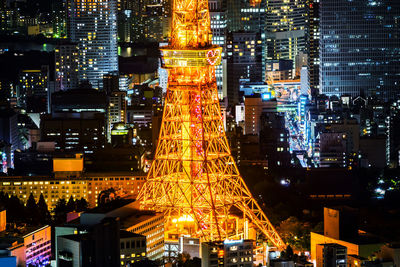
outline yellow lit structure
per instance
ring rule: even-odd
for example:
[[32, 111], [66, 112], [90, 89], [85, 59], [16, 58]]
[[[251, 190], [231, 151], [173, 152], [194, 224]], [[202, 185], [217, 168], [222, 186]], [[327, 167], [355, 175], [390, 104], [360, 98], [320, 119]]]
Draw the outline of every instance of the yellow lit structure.
[[163, 65], [168, 71], [168, 89], [166, 95], [162, 124], [154, 161], [149, 171], [147, 179], [139, 194], [142, 208], [163, 212], [165, 216], [165, 233], [167, 238], [172, 233], [187, 234], [199, 238], [203, 241], [223, 240], [229, 238], [249, 238], [249, 227], [259, 229], [278, 249], [283, 249], [285, 245], [274, 228], [265, 215], [245, 184], [232, 157], [225, 133], [220, 109], [215, 76], [215, 66], [221, 62], [221, 48], [211, 45], [211, 33], [208, 0], [174, 0], [173, 5], [171, 44], [162, 49]]
[[83, 157], [79, 158], [78, 157], [76, 158], [54, 158], [53, 161], [53, 171], [56, 172], [82, 172], [83, 170]]
[[[11, 176], [3, 177], [0, 183], [0, 192], [6, 193], [10, 196], [15, 194], [25, 205], [31, 193], [37, 201], [42, 193], [50, 211], [54, 208], [58, 200], [62, 198], [68, 201], [71, 196], [75, 199], [79, 199], [83, 198], [87, 200], [90, 208], [97, 206], [98, 197], [101, 192], [108, 189], [113, 188], [123, 196], [135, 198], [138, 194], [140, 189], [144, 183], [145, 177], [140, 174], [135, 174], [129, 173], [125, 174], [121, 173], [91, 173], [82, 175], [82, 177], [72, 177], [68, 176], [62, 177], [36, 176]], [[0, 216], [0, 226], [1, 224], [1, 214]]]

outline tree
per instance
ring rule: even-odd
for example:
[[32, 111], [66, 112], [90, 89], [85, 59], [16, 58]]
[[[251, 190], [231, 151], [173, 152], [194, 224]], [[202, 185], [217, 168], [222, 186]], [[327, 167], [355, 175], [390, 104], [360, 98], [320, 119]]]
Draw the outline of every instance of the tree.
[[56, 206], [53, 210], [54, 214], [54, 221], [57, 223], [64, 223], [66, 220], [67, 208], [67, 204], [65, 200], [65, 199], [62, 198], [57, 201]]
[[29, 222], [33, 225], [34, 225], [38, 224], [40, 220], [39, 211], [37, 204], [32, 193], [29, 196], [29, 197], [26, 204], [27, 218]]
[[81, 200], [76, 200], [76, 211], [80, 212], [82, 211], [86, 211], [88, 209], [88, 205], [89, 206], [87, 201], [83, 198], [79, 199]]
[[67, 213], [68, 212], [72, 212], [76, 210], [76, 205], [75, 201], [71, 195], [66, 206]]
[[39, 200], [37, 204], [38, 208], [38, 210], [40, 218], [40, 222], [41, 224], [45, 224], [49, 222], [51, 218], [50, 217], [50, 213], [48, 209], [48, 207], [44, 198], [43, 194], [41, 194], [39, 198]]
[[13, 222], [17, 222], [26, 221], [25, 207], [17, 196], [13, 195], [9, 198], [7, 193], [5, 196], [6, 202], [5, 204], [7, 212], [7, 221]]
[[293, 256], [294, 256], [293, 250], [290, 245], [288, 245], [285, 250], [286, 251], [282, 251], [281, 256], [282, 259], [287, 260], [293, 260]]
[[189, 261], [191, 257], [189, 253], [185, 252], [181, 252], [183, 253], [179, 253], [177, 259], [177, 266], [185, 266], [185, 263]]
[[183, 266], [186, 267], [201, 267], [201, 259], [197, 257], [192, 258], [194, 259], [190, 259], [185, 262]]
[[98, 198], [98, 206], [101, 206], [107, 203], [113, 201], [111, 200], [115, 200], [119, 198], [116, 193], [115, 189], [114, 188], [111, 188], [104, 190], [99, 193]]
[[2, 191], [0, 191], [0, 210], [6, 209], [6, 204], [9, 198], [8, 195], [7, 195]]
[[148, 259], [144, 259], [146, 260], [136, 261], [130, 266], [135, 267], [156, 267], [159, 265], [154, 261], [152, 261]]
[[280, 224], [279, 229], [281, 236], [286, 243], [296, 250], [301, 251], [305, 251], [309, 250], [310, 242], [310, 229], [309, 225], [301, 222], [295, 217], [291, 216]]

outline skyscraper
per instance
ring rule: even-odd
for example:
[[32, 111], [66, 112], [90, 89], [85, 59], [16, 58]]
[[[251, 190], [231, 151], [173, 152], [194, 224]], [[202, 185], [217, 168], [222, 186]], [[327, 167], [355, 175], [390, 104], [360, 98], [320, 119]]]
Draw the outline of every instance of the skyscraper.
[[227, 68], [226, 61], [226, 44], [227, 24], [226, 3], [222, 0], [209, 0], [209, 8], [211, 24], [212, 38], [212, 42], [214, 45], [218, 45], [222, 47], [222, 64], [217, 66], [216, 67], [216, 79], [218, 91], [218, 95], [220, 99], [227, 96], [227, 90], [226, 85], [227, 81], [226, 68]]
[[78, 47], [76, 44], [68, 43], [58, 44], [55, 50], [55, 77], [56, 91], [63, 90], [74, 89], [78, 87]]
[[400, 80], [400, 24], [400, 1], [381, 0], [377, 1], [367, 0], [359, 1], [337, 0], [322, 0], [320, 4], [320, 32], [321, 36], [320, 43], [320, 93], [328, 95], [375, 96], [384, 100], [396, 99], [400, 94]]
[[306, 47], [306, 24], [307, 20], [306, 11], [306, 0], [293, 0], [289, 1], [275, 0], [268, 0], [266, 9], [268, 14], [266, 17], [266, 25], [267, 53], [268, 59], [289, 59], [294, 61], [296, 56], [300, 51], [304, 51]]
[[39, 68], [35, 69], [22, 70], [19, 74], [19, 80], [17, 90], [17, 94], [18, 104], [22, 107], [28, 112], [34, 112], [39, 113], [48, 111], [49, 89], [49, 65], [44, 65]]
[[228, 86], [227, 93], [229, 105], [234, 105], [242, 100], [239, 97], [239, 91], [240, 83], [245, 82], [262, 82], [265, 80], [266, 46], [266, 32], [267, 4], [267, 0], [254, 1], [232, 0], [227, 4], [227, 22], [229, 31], [227, 45], [227, 72], [229, 78], [227, 82]]
[[137, 0], [139, 1], [131, 0], [118, 0], [118, 33], [119, 41], [126, 42], [161, 42], [165, 38], [169, 36], [169, 31], [168, 26], [170, 22], [170, 4], [168, 0]]
[[92, 84], [93, 88], [102, 88], [102, 83], [103, 75], [118, 70], [117, 31], [117, 19], [116, 15], [117, 9], [117, 5], [116, 0], [99, 0], [95, 1], [87, 0], [70, 0], [69, 7], [69, 31], [68, 33], [70, 40], [78, 45], [78, 76], [80, 80], [87, 80]]
[[260, 33], [252, 32], [246, 32], [243, 31], [239, 32], [232, 32], [227, 35], [227, 60], [228, 66], [227, 70], [229, 79], [228, 80], [228, 89], [227, 96], [229, 105], [234, 105], [240, 102], [239, 96], [240, 84], [242, 82], [259, 82], [264, 80], [263, 69], [264, 71], [263, 62], [263, 42]]
[[311, 0], [308, 6], [308, 21], [307, 28], [308, 26], [307, 36], [308, 64], [307, 63], [308, 75], [308, 87], [313, 98], [319, 91], [319, 42], [320, 38], [319, 15], [319, 8], [320, 0]]
[[252, 1], [236, 0], [230, 0], [227, 5], [227, 9], [228, 27], [229, 31], [245, 31], [260, 32], [264, 33], [267, 14], [266, 4], [267, 6], [267, 0], [261, 0], [256, 2]]

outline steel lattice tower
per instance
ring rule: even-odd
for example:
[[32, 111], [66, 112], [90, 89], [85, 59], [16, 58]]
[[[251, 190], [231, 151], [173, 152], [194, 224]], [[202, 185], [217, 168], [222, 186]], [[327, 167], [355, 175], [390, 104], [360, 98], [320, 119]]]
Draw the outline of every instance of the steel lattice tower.
[[173, 0], [172, 36], [170, 45], [162, 48], [163, 65], [169, 71], [168, 84], [161, 128], [154, 161], [149, 171], [147, 179], [138, 196], [142, 208], [164, 212], [166, 220], [165, 231], [201, 237], [202, 241], [217, 240], [241, 236], [247, 238], [246, 231], [251, 225], [257, 228], [279, 249], [283, 249], [285, 245], [274, 228], [265, 215], [245, 184], [232, 157], [225, 133], [221, 115], [215, 76], [215, 66], [221, 62], [221, 47], [211, 45], [211, 33], [208, 0]]

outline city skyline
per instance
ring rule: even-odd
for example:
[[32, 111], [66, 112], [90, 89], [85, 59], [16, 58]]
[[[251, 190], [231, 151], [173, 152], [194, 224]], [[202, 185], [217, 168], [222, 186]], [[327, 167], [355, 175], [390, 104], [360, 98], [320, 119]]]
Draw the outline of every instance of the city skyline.
[[400, 181], [400, 3], [387, 0], [374, 1], [370, 0], [248, 0], [0, 0], [0, 266], [194, 266], [198, 267], [367, 266], [399, 266]]

